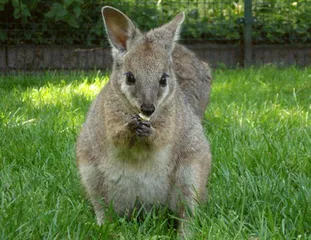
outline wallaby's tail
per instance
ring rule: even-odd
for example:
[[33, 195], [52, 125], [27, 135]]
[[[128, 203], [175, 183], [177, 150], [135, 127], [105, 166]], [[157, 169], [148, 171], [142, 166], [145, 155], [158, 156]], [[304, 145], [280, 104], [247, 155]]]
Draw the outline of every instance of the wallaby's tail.
[[210, 92], [212, 80], [211, 71], [208, 64], [199, 60], [194, 54], [185, 48], [180, 45], [176, 44], [173, 54], [174, 69], [176, 76], [181, 88], [185, 95], [188, 101], [192, 107], [196, 115], [202, 118], [204, 115], [205, 110], [209, 101]]

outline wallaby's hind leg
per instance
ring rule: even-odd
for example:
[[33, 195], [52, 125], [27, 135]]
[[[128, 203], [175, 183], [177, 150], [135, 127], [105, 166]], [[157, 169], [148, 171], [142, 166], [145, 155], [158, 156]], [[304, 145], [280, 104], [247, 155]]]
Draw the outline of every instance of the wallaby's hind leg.
[[98, 225], [102, 225], [104, 221], [104, 213], [103, 202], [101, 202], [103, 199], [102, 191], [103, 181], [101, 176], [102, 176], [99, 172], [95, 164], [79, 164], [79, 169], [81, 177], [82, 182], [85, 187], [94, 209], [96, 216], [97, 223]]
[[207, 194], [206, 186], [209, 173], [210, 170], [211, 158], [210, 154], [206, 152], [197, 153], [197, 156], [191, 155], [191, 158], [182, 161], [189, 164], [182, 165], [177, 169], [175, 183], [176, 187], [173, 191], [170, 205], [174, 207], [181, 220], [178, 230], [180, 237], [185, 236], [191, 236], [191, 232], [189, 226], [189, 220], [195, 215], [198, 204], [206, 202], [206, 192]]

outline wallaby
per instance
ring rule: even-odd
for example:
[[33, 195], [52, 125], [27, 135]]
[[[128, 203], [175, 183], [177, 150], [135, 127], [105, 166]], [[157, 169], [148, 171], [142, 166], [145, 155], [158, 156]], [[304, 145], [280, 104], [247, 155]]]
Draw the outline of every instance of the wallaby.
[[[199, 62], [192, 53], [175, 42], [178, 38], [181, 25], [184, 20], [184, 13], [180, 13], [169, 23], [145, 33], [141, 33], [126, 15], [116, 9], [107, 6], [102, 9], [102, 13], [108, 37], [112, 47], [113, 63], [113, 70], [109, 81], [91, 105], [86, 121], [78, 138], [76, 152], [78, 166], [82, 182], [94, 207], [98, 224], [101, 225], [105, 219], [104, 206], [112, 206], [117, 213], [128, 214], [139, 204], [146, 210], [159, 205], [166, 205], [183, 219], [187, 218], [186, 209], [193, 213], [197, 203], [204, 202], [206, 198], [206, 186], [211, 167], [211, 156], [209, 144], [204, 134], [200, 118], [207, 102], [206, 93], [199, 94], [197, 79], [191, 79], [198, 73], [190, 73], [196, 69], [208, 79], [209, 71], [205, 72], [206, 66]], [[196, 91], [194, 98], [190, 95], [191, 91]], [[207, 91], [210, 86], [201, 86]], [[184, 80], [178, 79], [179, 75]], [[185, 57], [185, 64], [182, 62]]]

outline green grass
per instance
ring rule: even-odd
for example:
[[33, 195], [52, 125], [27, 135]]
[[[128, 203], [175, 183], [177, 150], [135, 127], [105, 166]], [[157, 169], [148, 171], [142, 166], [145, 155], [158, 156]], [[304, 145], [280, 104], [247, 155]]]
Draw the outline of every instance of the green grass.
[[[214, 81], [211, 102], [206, 112], [204, 126], [212, 147], [213, 159], [213, 169], [209, 184], [209, 204], [199, 207], [197, 217], [191, 222], [196, 234], [195, 239], [311, 239], [311, 69], [265, 67], [260, 69], [217, 70], [214, 74]], [[144, 221], [128, 221], [117, 216], [110, 222], [101, 227], [96, 226], [92, 209], [79, 182], [75, 161], [74, 150], [76, 137], [91, 101], [108, 79], [106, 73], [86, 72], [63, 73], [59, 72], [47, 72], [38, 74], [18, 73], [0, 77], [0, 186], [1, 190], [0, 203], [0, 239], [167, 239], [176, 238], [176, 234], [165, 211], [154, 212], [148, 215]]]

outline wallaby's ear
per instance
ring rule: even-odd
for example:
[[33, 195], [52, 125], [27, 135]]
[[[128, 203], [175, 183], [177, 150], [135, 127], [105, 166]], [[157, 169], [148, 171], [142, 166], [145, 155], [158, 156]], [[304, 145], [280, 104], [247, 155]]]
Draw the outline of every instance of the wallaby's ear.
[[173, 40], [175, 41], [179, 40], [180, 33], [181, 27], [182, 24], [185, 18], [185, 13], [183, 12], [181, 12], [170, 22], [167, 24], [163, 26], [166, 27], [169, 32], [170, 30], [173, 36]]
[[108, 35], [108, 38], [112, 46], [120, 51], [126, 51], [128, 46], [127, 47], [127, 42], [135, 37], [135, 35], [138, 31], [135, 27], [131, 20], [124, 14], [120, 11], [114, 8], [109, 6], [106, 6], [102, 8], [102, 14], [104, 22], [105, 27]]
[[179, 40], [180, 31], [181, 29], [181, 25], [183, 22], [185, 18], [185, 16], [184, 12], [181, 12], [171, 21], [168, 23], [156, 29], [155, 30], [154, 32], [156, 37], [162, 41], [164, 41], [165, 47], [166, 47], [168, 51], [172, 52], [174, 47], [174, 42], [178, 40]]

